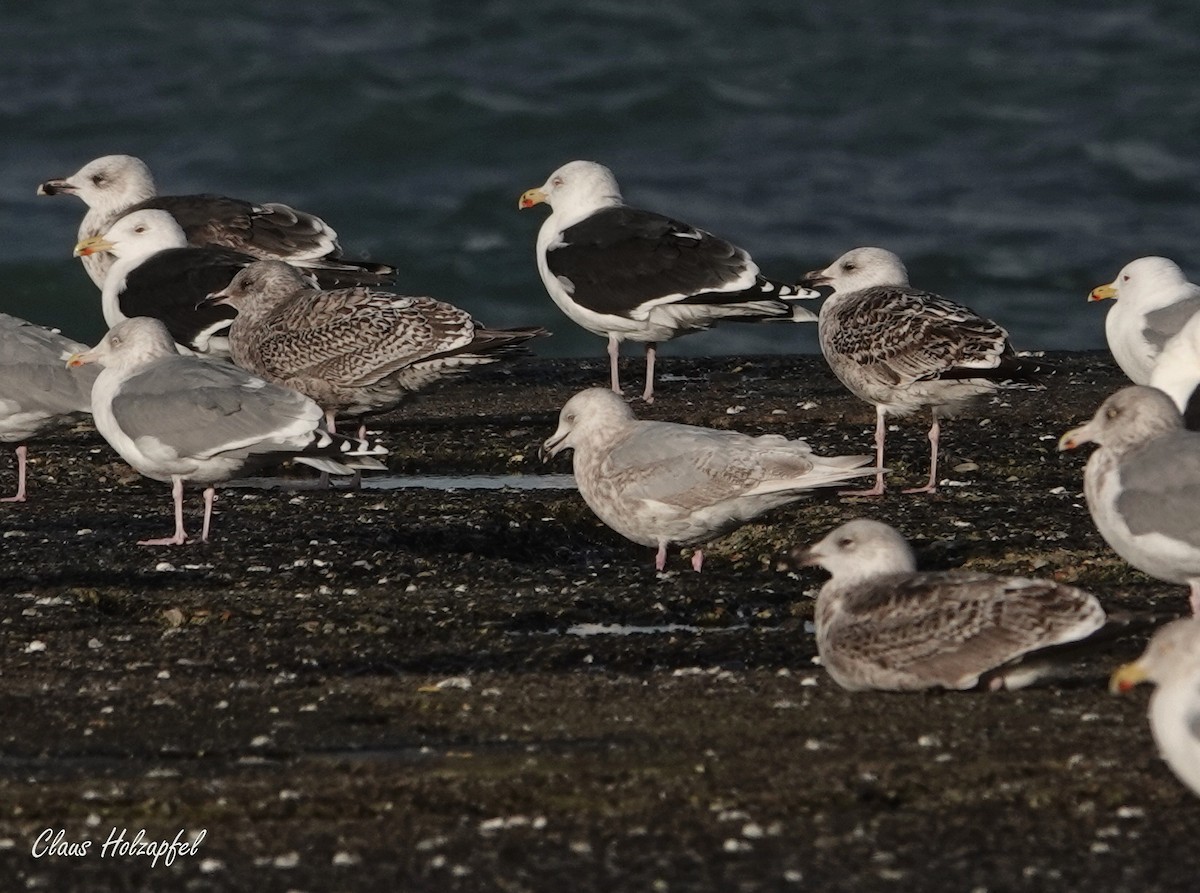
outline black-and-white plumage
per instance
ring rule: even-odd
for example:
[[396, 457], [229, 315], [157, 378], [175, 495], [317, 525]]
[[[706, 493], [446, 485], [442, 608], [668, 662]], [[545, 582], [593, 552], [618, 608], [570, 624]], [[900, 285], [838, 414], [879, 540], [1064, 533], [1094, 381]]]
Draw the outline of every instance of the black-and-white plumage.
[[551, 298], [568, 317], [588, 331], [608, 337], [612, 390], [620, 392], [618, 366], [619, 343], [626, 340], [647, 343], [647, 373], [643, 399], [652, 401], [656, 343], [708, 328], [723, 319], [813, 321], [815, 314], [789, 301], [818, 295], [814, 291], [765, 279], [747, 252], [717, 236], [665, 216], [625, 205], [612, 172], [595, 162], [573, 161], [556, 170], [543, 186], [525, 191], [518, 204], [522, 209], [546, 202], [553, 209], [538, 234], [536, 249], [538, 271]]
[[[89, 206], [76, 237], [80, 241], [107, 233], [120, 217], [137, 210], [150, 209], [163, 210], [171, 214], [183, 230], [190, 245], [223, 247], [259, 258], [284, 260], [320, 272], [324, 284], [383, 284], [393, 281], [395, 269], [389, 265], [343, 258], [337, 234], [323, 219], [281, 203], [255, 203], [213, 194], [159, 195], [148, 165], [134, 156], [110, 155], [94, 159], [71, 176], [44, 181], [37, 189], [39, 195], [73, 194]], [[86, 270], [96, 285], [102, 289], [106, 274], [113, 261], [110, 255], [98, 253], [81, 256]]]
[[[909, 286], [906, 268], [895, 254], [879, 248], [859, 248], [845, 254], [824, 270], [809, 273], [804, 284], [833, 286], [835, 292], [822, 304], [819, 321], [819, 338], [823, 354], [836, 376], [852, 393], [877, 407], [876, 462], [883, 467], [886, 415], [904, 416], [928, 407], [932, 411], [930, 476], [926, 485], [906, 492], [930, 492], [936, 489], [940, 418], [953, 414], [1007, 382], [1028, 379], [1036, 370], [1035, 364], [1017, 358], [1003, 327], [952, 301]], [[879, 495], [885, 491], [881, 475], [874, 488], [858, 495]]]

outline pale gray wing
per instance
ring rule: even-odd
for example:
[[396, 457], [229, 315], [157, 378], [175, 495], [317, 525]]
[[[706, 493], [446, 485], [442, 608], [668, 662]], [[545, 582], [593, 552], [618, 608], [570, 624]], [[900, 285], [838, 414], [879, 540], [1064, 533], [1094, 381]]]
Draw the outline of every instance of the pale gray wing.
[[1180, 430], [1153, 440], [1144, 447], [1123, 455], [1118, 467], [1120, 490], [1116, 500], [1116, 508], [1134, 536], [1156, 532], [1200, 549], [1200, 433]]
[[1168, 306], [1145, 314], [1142, 335], [1145, 340], [1160, 351], [1167, 341], [1181, 330], [1191, 317], [1200, 311], [1200, 288], [1197, 294], [1174, 303]]
[[35, 411], [55, 415], [90, 411], [90, 390], [99, 369], [94, 364], [71, 370], [66, 367], [66, 360], [73, 353], [84, 351], [88, 348], [51, 330], [5, 314], [0, 314], [0, 401], [13, 405], [23, 412]]

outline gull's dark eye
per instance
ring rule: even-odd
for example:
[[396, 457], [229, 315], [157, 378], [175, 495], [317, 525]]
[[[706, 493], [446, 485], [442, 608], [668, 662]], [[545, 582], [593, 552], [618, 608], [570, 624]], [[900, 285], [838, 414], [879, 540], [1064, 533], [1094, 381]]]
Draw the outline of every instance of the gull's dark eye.
[[854, 540], [849, 537], [843, 537], [838, 540], [836, 545], [841, 549], [851, 549], [854, 545]]
[[843, 265], [843, 270], [848, 272], [856, 269], [856, 265], [852, 262], [845, 262]]
[[147, 228], [145, 225], [139, 225], [134, 228], [134, 232], [139, 234], [145, 232]]
[[1127, 273], [1122, 277], [1122, 281], [1125, 282], [1129, 281], [1130, 277]]
[[101, 174], [95, 174], [90, 178], [94, 185], [99, 186], [103, 185], [106, 181], [105, 175]]
[[563, 177], [559, 176], [555, 176], [551, 181], [551, 186], [555, 188], [561, 187], [564, 183]]

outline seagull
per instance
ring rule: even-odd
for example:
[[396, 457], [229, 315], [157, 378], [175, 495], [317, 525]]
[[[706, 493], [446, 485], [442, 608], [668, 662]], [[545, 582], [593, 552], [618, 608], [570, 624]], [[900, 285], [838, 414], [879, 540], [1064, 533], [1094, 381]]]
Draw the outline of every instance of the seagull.
[[592, 333], [608, 337], [611, 389], [621, 394], [618, 371], [619, 346], [622, 341], [646, 342], [646, 381], [642, 400], [653, 402], [655, 357], [658, 342], [707, 329], [720, 320], [760, 321], [765, 320], [815, 321], [817, 315], [788, 301], [819, 296], [815, 291], [765, 279], [747, 252], [710, 233], [662, 215], [626, 206], [611, 170], [592, 161], [573, 161], [556, 170], [542, 186], [527, 190], [519, 199], [520, 210], [546, 202], [553, 209], [540, 228], [536, 245], [537, 268], [550, 297], [569, 318]]
[[[396, 269], [388, 265], [343, 259], [336, 232], [318, 217], [279, 203], [259, 204], [212, 194], [160, 196], [149, 168], [141, 159], [127, 155], [108, 155], [93, 160], [72, 175], [43, 181], [37, 188], [37, 195], [77, 195], [88, 207], [77, 236], [78, 241], [105, 234], [122, 215], [142, 209], [159, 209], [170, 213], [185, 232], [188, 244], [195, 246], [218, 246], [265, 259], [278, 259], [325, 272], [329, 283], [380, 284], [392, 281]], [[102, 254], [81, 255], [87, 274], [100, 289], [113, 258]]]
[[1152, 734], [1162, 756], [1177, 777], [1195, 793], [1200, 796], [1200, 620], [1194, 617], [1175, 620], [1161, 627], [1152, 638], [1144, 653], [1135, 661], [1118, 668], [1111, 678], [1110, 689], [1113, 693], [1125, 693], [1141, 682], [1151, 682], [1157, 686], [1150, 700], [1149, 717]]
[[1178, 265], [1167, 258], [1150, 256], [1137, 259], [1125, 265], [1111, 284], [1098, 286], [1090, 292], [1088, 300], [1094, 302], [1109, 299], [1117, 299], [1105, 319], [1106, 338], [1113, 357], [1131, 381], [1139, 385], [1149, 384], [1152, 370], [1167, 340], [1177, 333], [1200, 309], [1200, 287], [1189, 282]]
[[432, 298], [404, 296], [363, 287], [324, 291], [313, 288], [297, 269], [281, 261], [258, 261], [241, 270], [224, 289], [209, 296], [206, 303], [233, 307], [237, 314], [228, 333], [233, 361], [247, 371], [306, 394], [325, 410], [329, 430], [334, 431], [337, 412], [356, 416], [391, 409], [410, 394], [434, 382], [477, 365], [491, 363], [518, 350], [525, 341], [548, 334], [541, 328], [501, 330], [484, 328], [465, 311]]
[[792, 551], [791, 558], [801, 564], [822, 566], [832, 575], [818, 593], [815, 613], [816, 641], [821, 663], [839, 685], [850, 690], [908, 691], [932, 688], [971, 689], [986, 679], [990, 688], [1015, 687], [1033, 681], [1033, 677], [1008, 675], [1012, 663], [1034, 651], [1078, 641], [1102, 629], [1107, 618], [1096, 597], [1082, 590], [1047, 580], [997, 576], [969, 571], [919, 572], [911, 548], [897, 530], [876, 520], [858, 519], [839, 526], [814, 545]]
[[1200, 615], [1200, 487], [1200, 433], [1185, 430], [1181, 415], [1169, 396], [1154, 387], [1129, 386], [1106, 398], [1090, 421], [1061, 435], [1059, 450], [1070, 450], [1090, 441], [1100, 446], [1087, 461], [1084, 474], [1084, 490], [1090, 514], [1103, 539], [1127, 562], [1155, 578], [1189, 586], [1192, 612]]
[[1191, 317], [1176, 334], [1167, 340], [1157, 358], [1150, 375], [1149, 385], [1167, 393], [1183, 415], [1185, 427], [1189, 430], [1200, 430], [1200, 313]]
[[140, 541], [139, 545], [181, 545], [187, 541], [183, 520], [183, 487], [185, 480], [205, 484], [205, 510], [200, 541], [208, 542], [215, 484], [289, 458], [328, 473], [350, 475], [357, 469], [383, 469], [376, 456], [387, 453], [382, 446], [325, 432], [320, 426], [323, 416], [320, 406], [298, 392], [263, 381], [234, 366], [179, 354], [163, 322], [149, 317], [135, 317], [114, 325], [95, 348], [70, 357], [69, 367], [96, 362], [103, 367], [92, 388], [92, 410], [97, 430], [125, 461], [146, 477], [172, 483], [176, 526], [173, 536]]
[[0, 498], [0, 502], [26, 502], [27, 442], [48, 430], [70, 424], [90, 414], [90, 393], [97, 369], [68, 370], [64, 362], [73, 353], [87, 350], [86, 346], [70, 340], [57, 332], [0, 312], [0, 442], [16, 443], [17, 473], [17, 488], [14, 495]]
[[[896, 255], [881, 248], [863, 247], [844, 254], [825, 269], [808, 273], [802, 283], [809, 286], [830, 286], [835, 291], [821, 306], [818, 326], [821, 349], [834, 374], [854, 395], [876, 406], [876, 466], [883, 467], [887, 415], [904, 416], [925, 408], [932, 412], [930, 473], [926, 485], [902, 491], [906, 493], [934, 492], [937, 487], [937, 465], [941, 417], [954, 415], [971, 403], [1016, 379], [1028, 379], [1037, 368], [1017, 357], [1003, 327], [942, 296], [910, 287], [906, 268]], [[881, 472], [873, 488], [843, 495], [879, 496], [885, 489]]]
[[[830, 486], [856, 476], [875, 474], [867, 456], [820, 457], [813, 454], [806, 442], [775, 435], [752, 436], [735, 432], [657, 421], [638, 421], [622, 398], [609, 389], [595, 388], [576, 393], [562, 408], [557, 431], [545, 441], [540, 452], [544, 461], [566, 449], [574, 449], [574, 474], [583, 499], [604, 524], [636, 543], [657, 548], [656, 571], [664, 570], [668, 545], [700, 545], [757, 517], [768, 510], [795, 501], [816, 488]], [[692, 555], [692, 569], [701, 571], [704, 549], [697, 548]]]

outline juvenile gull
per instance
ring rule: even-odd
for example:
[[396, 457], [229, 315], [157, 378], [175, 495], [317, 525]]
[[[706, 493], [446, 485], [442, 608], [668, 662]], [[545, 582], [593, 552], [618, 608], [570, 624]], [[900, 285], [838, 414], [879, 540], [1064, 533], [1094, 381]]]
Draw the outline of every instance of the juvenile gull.
[[1169, 396], [1154, 387], [1129, 386], [1106, 398], [1090, 421], [1065, 433], [1059, 440], [1059, 450], [1073, 449], [1091, 441], [1099, 446], [1086, 463], [1083, 489], [1092, 518], [1103, 539], [1128, 563], [1159, 580], [1189, 585], [1192, 611], [1200, 613], [1200, 433], [1184, 430], [1182, 417]]
[[608, 337], [611, 389], [620, 394], [618, 359], [621, 341], [646, 342], [646, 381], [643, 400], [653, 401], [656, 343], [708, 328], [722, 319], [749, 321], [775, 320], [814, 321], [816, 314], [788, 302], [795, 299], [816, 297], [818, 292], [765, 279], [746, 251], [710, 233], [659, 214], [626, 206], [610, 169], [591, 161], [573, 161], [556, 170], [542, 186], [527, 190], [518, 201], [521, 210], [546, 202], [553, 211], [539, 229], [536, 245], [537, 268], [550, 297], [569, 318], [592, 333]]
[[[1016, 357], [1004, 328], [941, 296], [909, 287], [906, 268], [895, 254], [879, 248], [855, 248], [823, 270], [810, 272], [803, 284], [833, 286], [834, 292], [820, 308], [819, 338], [823, 354], [836, 376], [854, 395], [876, 406], [876, 466], [883, 467], [887, 415], [903, 416], [927, 408], [932, 412], [930, 473], [927, 484], [904, 493], [935, 492], [941, 418], [957, 414], [973, 402], [1008, 383], [1031, 377], [1037, 367]], [[885, 492], [882, 472], [872, 489], [847, 495], [877, 496]]]
[[1152, 733], [1161, 755], [1178, 778], [1195, 793], [1200, 795], [1200, 618], [1185, 618], [1168, 623], [1156, 632], [1140, 659], [1119, 668], [1112, 676], [1109, 690], [1122, 694], [1142, 682], [1151, 682], [1157, 686], [1151, 698], [1148, 713]]
[[259, 261], [242, 269], [224, 289], [209, 296], [208, 303], [233, 307], [237, 314], [229, 331], [232, 360], [245, 370], [308, 395], [325, 410], [330, 431], [339, 412], [355, 416], [388, 410], [412, 393], [436, 381], [478, 365], [491, 363], [519, 350], [525, 341], [548, 333], [539, 328], [500, 330], [484, 328], [464, 310], [428, 297], [404, 296], [363, 287], [324, 291], [312, 287], [293, 266], [277, 261]]
[[[199, 246], [221, 246], [260, 258], [285, 260], [297, 265], [321, 270], [343, 283], [379, 284], [391, 281], [395, 271], [391, 266], [365, 261], [343, 259], [336, 232], [323, 219], [279, 203], [256, 204], [238, 199], [209, 194], [159, 196], [152, 174], [144, 161], [129, 155], [108, 155], [93, 160], [68, 177], [49, 179], [38, 186], [37, 195], [77, 195], [88, 207], [77, 236], [78, 241], [105, 234], [120, 217], [132, 211], [152, 208], [169, 212], [185, 232], [188, 244]], [[85, 270], [100, 289], [113, 258], [102, 254], [81, 255]]]
[[1200, 313], [1192, 316], [1176, 334], [1167, 340], [1156, 360], [1148, 384], [1167, 393], [1183, 415], [1184, 425], [1188, 430], [1200, 430]]
[[1103, 627], [1106, 615], [1095, 597], [1079, 589], [1046, 580], [996, 576], [970, 571], [919, 572], [910, 546], [894, 528], [876, 521], [861, 519], [843, 524], [810, 547], [793, 551], [793, 560], [823, 567], [832, 575], [818, 593], [815, 613], [816, 641], [821, 663], [840, 686], [852, 690], [908, 691], [931, 688], [967, 689], [976, 687], [983, 678], [994, 688], [1004, 686], [1004, 667], [1034, 651], [1081, 640]]
[[215, 485], [288, 458], [332, 474], [351, 474], [356, 469], [385, 467], [373, 457], [387, 453], [381, 446], [323, 431], [320, 406], [300, 393], [264, 381], [232, 365], [178, 354], [168, 331], [160, 321], [138, 316], [114, 326], [94, 349], [70, 357], [70, 366], [97, 362], [103, 367], [92, 390], [92, 409], [97, 430], [124, 459], [140, 473], [155, 480], [172, 481], [176, 527], [171, 537], [141, 541], [143, 545], [179, 545], [187, 541], [183, 521], [183, 483], [188, 480], [207, 485], [201, 541], [208, 541]]
[[[764, 512], [803, 497], [814, 488], [831, 486], [853, 477], [875, 473], [866, 456], [819, 457], [804, 442], [775, 435], [754, 436], [674, 423], [636, 420], [623, 399], [608, 389], [594, 388], [576, 394], [562, 407], [558, 429], [542, 446], [543, 459], [574, 448], [574, 474], [583, 499], [604, 524], [636, 543], [657, 548], [656, 570], [664, 570], [667, 545], [700, 545], [757, 517]], [[704, 550], [697, 548], [691, 557], [694, 570], [701, 571]]]
[[97, 369], [66, 369], [65, 362], [72, 353], [88, 350], [86, 346], [73, 341], [54, 331], [0, 312], [0, 441], [14, 444], [17, 461], [17, 488], [14, 495], [0, 498], [0, 502], [24, 502], [26, 498], [27, 442], [45, 431], [72, 423], [91, 413], [90, 393]]
[[1167, 258], [1150, 256], [1137, 259], [1127, 264], [1110, 284], [1095, 287], [1089, 294], [1089, 301], [1116, 299], [1105, 319], [1106, 338], [1112, 354], [1119, 366], [1136, 385], [1149, 384], [1154, 365], [1167, 340], [1177, 333], [1200, 309], [1200, 287], [1190, 283], [1178, 265]]

